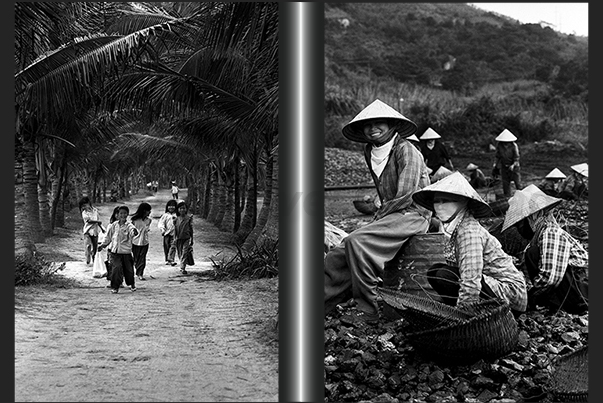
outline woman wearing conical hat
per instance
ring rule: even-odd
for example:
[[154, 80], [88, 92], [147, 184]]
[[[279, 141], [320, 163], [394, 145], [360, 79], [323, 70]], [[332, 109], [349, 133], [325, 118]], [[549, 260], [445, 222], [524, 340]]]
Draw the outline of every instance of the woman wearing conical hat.
[[435, 183], [416, 192], [413, 197], [416, 203], [431, 210], [442, 223], [444, 233], [447, 237], [444, 252], [446, 263], [433, 265], [427, 272], [428, 280], [433, 289], [438, 292], [444, 303], [460, 307], [485, 299], [497, 299], [507, 303], [515, 314], [525, 311], [527, 304], [527, 293], [524, 275], [515, 267], [511, 256], [504, 252], [499, 241], [484, 228], [477, 219], [489, 216], [491, 212], [490, 207], [478, 194], [461, 173], [457, 171]]
[[550, 196], [557, 196], [558, 192], [558, 188], [562, 180], [566, 178], [566, 175], [560, 170], [557, 168], [555, 168], [549, 172], [537, 186], [546, 194]]
[[481, 169], [476, 165], [472, 163], [469, 163], [466, 168], [469, 173], [469, 182], [471, 186], [475, 189], [480, 189], [488, 186], [490, 182]]
[[365, 143], [364, 154], [366, 163], [375, 184], [381, 205], [375, 214], [372, 222], [352, 232], [337, 246], [328, 252], [324, 260], [325, 280], [325, 315], [340, 303], [348, 301], [345, 306], [352, 308], [349, 313], [350, 319], [370, 323], [378, 322], [379, 317], [376, 299], [377, 295], [377, 283], [382, 276], [385, 264], [393, 258], [407, 239], [413, 235], [426, 232], [430, 223], [431, 212], [414, 203], [411, 196], [417, 190], [429, 185], [429, 177], [421, 153], [406, 138], [415, 133], [417, 127], [414, 123], [380, 100], [375, 100], [342, 128], [343, 136], [352, 141]]
[[[429, 128], [418, 138], [421, 142], [420, 147], [427, 166], [431, 169], [434, 175], [435, 175], [442, 166], [446, 168], [447, 174], [454, 170], [454, 167], [447, 149], [444, 144], [440, 141], [441, 137], [434, 129]], [[444, 173], [442, 177], [446, 176]]]
[[531, 307], [538, 305], [546, 306], [553, 311], [562, 310], [574, 314], [583, 314], [588, 311], [588, 253], [578, 241], [560, 227], [553, 214], [554, 207], [561, 203], [563, 199], [548, 196], [535, 185], [530, 185], [518, 192], [509, 200], [509, 205], [502, 228], [503, 232], [514, 226], [529, 243], [523, 253], [523, 260], [529, 280], [528, 302]]
[[569, 200], [576, 200], [588, 196], [588, 163], [582, 163], [571, 166], [571, 173], [559, 184], [558, 193], [559, 197]]
[[493, 178], [500, 174], [502, 183], [503, 191], [505, 197], [511, 197], [511, 181], [515, 184], [516, 190], [521, 190], [522, 188], [520, 173], [519, 154], [519, 149], [516, 142], [517, 137], [505, 128], [495, 139], [497, 142], [495, 158], [495, 162], [493, 166]]
[[420, 149], [420, 141], [416, 134], [410, 135], [412, 136], [407, 137], [407, 140], [411, 142], [419, 151]]

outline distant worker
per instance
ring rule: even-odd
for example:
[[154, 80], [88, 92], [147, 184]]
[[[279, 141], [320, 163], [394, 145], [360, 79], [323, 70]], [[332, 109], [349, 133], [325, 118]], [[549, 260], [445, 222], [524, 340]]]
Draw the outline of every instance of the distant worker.
[[576, 200], [588, 196], [588, 163], [583, 163], [571, 166], [572, 171], [569, 176], [562, 181], [559, 186], [558, 193], [559, 197], [568, 200]]
[[421, 150], [420, 141], [418, 137], [414, 134], [406, 138], [420, 151]]
[[538, 185], [539, 188], [546, 194], [550, 196], [557, 196], [559, 186], [562, 180], [566, 178], [565, 174], [557, 168], [555, 168], [548, 173]]
[[478, 189], [483, 188], [489, 186], [491, 181], [486, 177], [482, 170], [480, 170], [478, 166], [472, 163], [469, 163], [466, 168], [469, 172], [469, 183], [474, 189]]
[[516, 143], [517, 137], [505, 128], [495, 139], [497, 142], [495, 158], [492, 175], [494, 177], [500, 175], [502, 183], [503, 191], [505, 197], [511, 197], [511, 181], [515, 184], [516, 190], [521, 190], [523, 187], [521, 183], [519, 158], [519, 149]]
[[441, 137], [435, 130], [428, 128], [420, 138], [421, 142], [420, 148], [425, 160], [426, 166], [432, 170], [432, 175], [434, 175], [442, 165], [450, 171], [454, 171], [454, 167], [453, 165], [447, 149], [441, 141], [435, 141], [441, 139]]

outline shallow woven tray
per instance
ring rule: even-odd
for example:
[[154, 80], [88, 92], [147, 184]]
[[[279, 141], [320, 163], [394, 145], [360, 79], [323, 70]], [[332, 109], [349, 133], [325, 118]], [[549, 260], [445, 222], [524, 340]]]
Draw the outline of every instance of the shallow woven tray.
[[397, 290], [382, 288], [378, 291], [384, 302], [396, 310], [408, 322], [410, 331], [406, 336], [408, 340], [418, 352], [434, 361], [447, 364], [462, 365], [471, 363], [481, 359], [493, 359], [508, 354], [516, 348], [518, 340], [518, 327], [508, 305], [496, 300], [481, 301], [470, 305], [462, 310], [425, 297], [409, 294]]
[[368, 202], [367, 202], [363, 200], [354, 200], [353, 203], [357, 211], [367, 215], [371, 215], [375, 213], [378, 209], [372, 201]]
[[406, 320], [412, 327], [414, 331], [425, 330], [444, 325], [457, 324], [467, 320], [473, 316], [473, 314], [457, 308], [429, 298], [389, 288], [379, 288], [378, 292], [384, 303], [391, 307]]
[[588, 345], [583, 347], [571, 353], [562, 356], [557, 359], [555, 363], [555, 371], [553, 372], [549, 386], [555, 402], [588, 402]]

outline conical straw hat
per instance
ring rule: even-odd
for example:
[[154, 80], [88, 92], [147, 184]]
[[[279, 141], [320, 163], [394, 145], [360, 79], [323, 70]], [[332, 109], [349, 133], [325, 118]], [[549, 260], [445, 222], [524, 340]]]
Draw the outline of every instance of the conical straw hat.
[[413, 134], [409, 136], [405, 139], [416, 142], [419, 142], [420, 141], [419, 138], [417, 138], [415, 134]]
[[510, 132], [509, 130], [505, 129], [495, 138], [496, 141], [507, 142], [512, 142], [517, 140], [517, 137]]
[[562, 199], [553, 197], [546, 194], [535, 185], [531, 184], [520, 191], [516, 191], [514, 195], [509, 200], [509, 207], [506, 213], [502, 229], [504, 231], [520, 221], [538, 211], [555, 206], [562, 202]]
[[472, 163], [469, 163], [466, 168], [468, 170], [474, 170], [478, 168], [478, 166]]
[[433, 211], [433, 197], [435, 192], [447, 193], [468, 198], [468, 207], [476, 218], [488, 217], [491, 213], [491, 208], [479, 195], [460, 172], [456, 171], [451, 174], [428, 186], [415, 192], [412, 197], [416, 203], [432, 211]]
[[580, 164], [579, 164], [571, 166], [571, 169], [580, 174], [586, 177], [588, 177], [588, 164], [586, 163], [582, 163]]
[[545, 177], [545, 178], [550, 179], [562, 179], [566, 178], [566, 175], [561, 171], [557, 168], [554, 168], [553, 170], [548, 173]]
[[415, 133], [417, 129], [416, 124], [388, 105], [378, 99], [377, 99], [366, 107], [348, 123], [343, 127], [342, 132], [345, 137], [352, 141], [361, 142], [368, 142], [363, 132], [363, 122], [370, 119], [380, 118], [393, 119], [398, 121], [397, 132], [401, 137], [407, 137]]
[[436, 131], [431, 128], [428, 128], [424, 133], [423, 135], [419, 137], [420, 140], [424, 140], [437, 139], [441, 138], [441, 137]]

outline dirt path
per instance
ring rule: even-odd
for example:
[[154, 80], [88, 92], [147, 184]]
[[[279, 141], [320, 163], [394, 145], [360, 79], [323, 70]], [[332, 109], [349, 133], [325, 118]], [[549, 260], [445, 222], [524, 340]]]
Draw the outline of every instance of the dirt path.
[[[203, 275], [211, 266], [209, 257], [220, 260], [227, 236], [210, 223], [195, 217], [195, 266], [187, 267], [188, 275], [182, 275], [178, 268], [165, 265], [157, 222], [169, 197], [168, 190], [160, 190], [155, 196], [147, 192], [125, 203], [133, 214], [140, 201], [152, 204], [150, 242], [145, 281], [136, 280], [137, 292], [122, 288], [118, 294], [111, 294], [106, 279], [92, 278], [92, 266], [85, 264], [81, 222], [76, 206], [70, 213], [77, 216], [67, 220], [67, 228], [57, 230], [57, 235], [37, 247], [40, 251], [67, 263], [62, 275], [77, 280], [75, 287], [15, 287], [15, 401], [192, 401], [197, 402], [278, 401], [278, 344], [273, 329], [278, 300], [278, 279], [216, 282]], [[105, 224], [116, 203], [96, 205]]]

